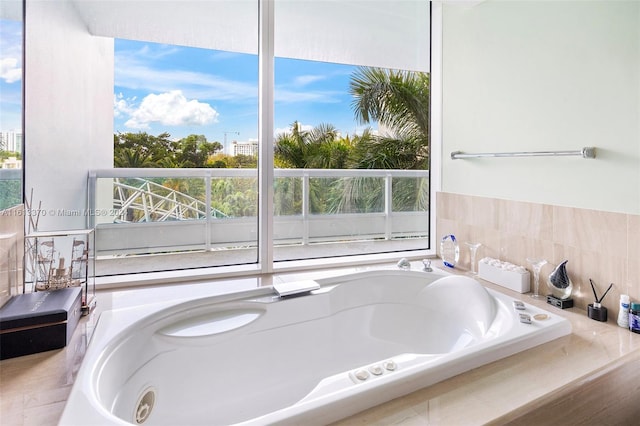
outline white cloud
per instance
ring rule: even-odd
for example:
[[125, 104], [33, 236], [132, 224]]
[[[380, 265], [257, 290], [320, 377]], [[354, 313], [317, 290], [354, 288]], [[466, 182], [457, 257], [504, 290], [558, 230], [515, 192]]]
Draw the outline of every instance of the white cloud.
[[124, 98], [123, 94], [121, 93], [114, 95], [114, 117], [119, 117], [131, 115], [134, 111], [136, 107], [132, 106], [136, 99], [136, 97], [128, 98]]
[[162, 91], [167, 92], [179, 86], [187, 96], [197, 96], [202, 99], [230, 100], [237, 101], [255, 100], [258, 96], [257, 84], [231, 80], [212, 74], [174, 69], [163, 69], [146, 62], [148, 57], [139, 57], [128, 52], [117, 52], [115, 60], [116, 76], [115, 86], [130, 89], [152, 91]]
[[284, 89], [276, 87], [274, 97], [276, 102], [289, 103], [303, 102], [324, 103], [336, 103], [341, 102], [339, 97], [342, 93], [335, 91], [299, 91]]
[[181, 51], [181, 48], [172, 45], [164, 44], [156, 44], [153, 46], [148, 45], [150, 44], [145, 44], [139, 49], [132, 53], [137, 57], [146, 57], [146, 59], [158, 59], [178, 53]]
[[[275, 131], [275, 135], [287, 134], [287, 135], [292, 133], [292, 126], [289, 126], [285, 128], [276, 128]], [[305, 124], [299, 123], [299, 130], [302, 131], [308, 131], [312, 130], [314, 126]]]
[[326, 77], [322, 75], [302, 75], [296, 77], [293, 82], [293, 85], [298, 87], [303, 86], [319, 81], [326, 79]]
[[22, 40], [23, 24], [22, 22], [7, 20], [1, 20], [0, 29], [0, 79], [7, 83], [19, 82], [22, 78]]
[[274, 96], [276, 102], [287, 103], [297, 103], [301, 102], [314, 103], [334, 103], [341, 102], [341, 96], [344, 96], [344, 93], [334, 90], [310, 90], [304, 87], [315, 82], [326, 80], [328, 76], [314, 74], [298, 75], [290, 82], [276, 86]]
[[[150, 51], [150, 46], [145, 46], [137, 51], [122, 51], [116, 52], [115, 63], [115, 86], [125, 89], [131, 89], [152, 92], [167, 92], [179, 87], [187, 97], [197, 97], [201, 99], [213, 99], [217, 101], [256, 102], [258, 97], [258, 90], [257, 83], [234, 80], [213, 74], [186, 70], [161, 68], [154, 65], [153, 59], [165, 54], [174, 53], [167, 47], [165, 52]], [[341, 102], [345, 93], [334, 90], [309, 90], [304, 87], [318, 81], [327, 79], [332, 76], [307, 74], [298, 76], [288, 83], [280, 85], [275, 88], [275, 101], [281, 103], [318, 103], [328, 104]], [[222, 58], [228, 53], [222, 52], [217, 55]]]
[[226, 60], [231, 58], [235, 58], [237, 57], [245, 55], [243, 54], [234, 52], [226, 51], [211, 51], [211, 53], [209, 56], [209, 60], [214, 61]]
[[200, 102], [194, 99], [188, 100], [180, 90], [174, 90], [164, 93], [147, 95], [137, 107], [133, 106], [132, 101], [136, 99], [124, 99], [121, 95], [114, 97], [114, 115], [127, 114], [130, 118], [124, 123], [128, 128], [147, 129], [151, 123], [159, 123], [170, 126], [193, 125], [205, 125], [217, 121], [218, 113], [209, 104]]
[[7, 83], [13, 83], [21, 80], [22, 76], [22, 69], [19, 62], [17, 58], [9, 57], [0, 59], [0, 78], [4, 80]]

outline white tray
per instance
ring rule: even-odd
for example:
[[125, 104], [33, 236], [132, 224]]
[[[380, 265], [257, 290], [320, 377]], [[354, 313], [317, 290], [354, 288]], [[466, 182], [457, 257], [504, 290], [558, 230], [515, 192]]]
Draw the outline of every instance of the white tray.
[[[501, 262], [490, 258], [488, 262], [486, 257], [480, 261], [478, 265], [478, 277], [519, 293], [528, 293], [530, 290], [530, 272], [523, 268], [506, 262]], [[509, 268], [513, 269], [517, 268], [521, 270], [509, 270]], [[493, 264], [487, 263], [492, 262]]]

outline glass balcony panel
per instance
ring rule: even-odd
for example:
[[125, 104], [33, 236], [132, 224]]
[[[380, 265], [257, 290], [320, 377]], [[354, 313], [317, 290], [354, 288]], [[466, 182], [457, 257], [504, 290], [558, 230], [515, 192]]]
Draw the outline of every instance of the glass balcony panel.
[[426, 177], [395, 177], [392, 181], [393, 188], [392, 209], [393, 212], [427, 212], [429, 205], [429, 179]]
[[[254, 169], [136, 169], [116, 169], [99, 173], [93, 185], [96, 227], [97, 275], [229, 265], [255, 262], [257, 226], [256, 208], [257, 182]], [[275, 169], [274, 196], [276, 207], [274, 217], [274, 259], [278, 261], [353, 255], [362, 253], [422, 249], [428, 239], [428, 206], [417, 201], [428, 186], [428, 171]], [[347, 187], [359, 189], [351, 191], [350, 204], [341, 201]]]

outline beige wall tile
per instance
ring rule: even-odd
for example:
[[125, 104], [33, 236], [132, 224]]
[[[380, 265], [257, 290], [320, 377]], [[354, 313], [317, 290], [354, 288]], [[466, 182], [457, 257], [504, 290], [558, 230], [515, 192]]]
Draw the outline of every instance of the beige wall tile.
[[497, 249], [500, 245], [501, 234], [497, 230], [478, 227], [473, 227], [473, 234], [472, 238], [473, 242], [478, 242], [482, 244], [478, 251], [479, 258], [488, 257], [497, 258], [499, 254], [499, 250]]
[[456, 232], [460, 233], [460, 227], [459, 223], [453, 220], [445, 219], [437, 219], [436, 242], [437, 245], [442, 238], [442, 237], [449, 234], [453, 234]]
[[586, 310], [588, 304], [595, 301], [588, 278], [593, 279], [600, 296], [611, 283], [615, 285], [602, 303], [609, 309], [609, 321], [616, 322], [620, 294], [629, 294], [633, 300], [640, 300], [640, 216], [575, 208], [443, 193], [439, 193], [440, 207], [447, 213], [447, 218], [443, 220], [438, 209], [438, 239], [447, 234], [454, 234], [460, 242], [461, 252], [460, 268], [469, 269], [469, 250], [463, 245], [465, 241], [481, 242], [482, 246], [478, 252], [478, 259], [489, 256], [531, 268], [525, 259], [532, 257], [544, 258], [549, 262], [541, 271], [541, 292], [547, 292], [546, 279], [553, 269], [564, 260], [569, 260], [567, 267], [574, 286], [574, 300], [576, 306]]
[[579, 248], [584, 251], [589, 251], [617, 257], [626, 257], [627, 237], [627, 215], [621, 213], [607, 212], [583, 209], [553, 206], [553, 242]]
[[481, 226], [490, 229], [499, 229], [498, 222], [498, 212], [499, 200], [481, 197], [469, 197], [471, 200], [471, 217], [469, 218], [467, 223], [476, 226]]
[[471, 207], [471, 201], [469, 197], [456, 194], [448, 193], [438, 192], [436, 196], [438, 211], [438, 218], [468, 222], [468, 218], [470, 217]]
[[618, 257], [609, 257], [571, 247], [554, 245], [554, 263], [558, 264], [565, 259], [569, 260], [566, 266], [574, 287], [573, 297], [578, 307], [587, 309], [587, 305], [594, 302], [594, 298], [589, 279], [591, 278], [595, 285], [598, 297], [602, 296], [610, 284], [614, 282], [614, 286], [603, 301], [603, 305], [609, 309], [608, 315], [613, 321], [617, 318], [619, 296], [626, 286], [624, 284], [626, 273], [626, 260]]
[[627, 265], [627, 275], [625, 284], [627, 287], [628, 294], [633, 294], [637, 300], [640, 300], [640, 215], [627, 215], [628, 231]]
[[502, 232], [526, 236], [534, 239], [543, 240], [551, 240], [551, 236], [553, 231], [553, 207], [549, 205], [503, 200], [499, 200], [499, 228]]
[[[515, 264], [519, 264], [529, 268], [526, 258], [532, 258], [543, 259], [550, 261], [549, 253], [552, 253], [553, 245], [549, 240], [543, 240], [531, 238], [522, 235], [512, 234], [503, 234], [500, 246], [501, 248], [500, 252], [505, 260]], [[544, 272], [547, 267], [545, 266], [542, 271]]]
[[450, 219], [450, 214], [448, 211], [452, 204], [451, 199], [453, 194], [441, 192], [436, 192], [436, 206], [438, 213], [438, 219]]

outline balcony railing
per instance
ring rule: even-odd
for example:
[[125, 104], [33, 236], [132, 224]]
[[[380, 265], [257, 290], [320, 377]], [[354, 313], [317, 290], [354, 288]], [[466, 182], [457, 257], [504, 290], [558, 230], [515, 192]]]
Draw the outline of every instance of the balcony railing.
[[[257, 171], [253, 169], [122, 169], [93, 170], [89, 175], [89, 225], [96, 228], [96, 256], [136, 255], [201, 250], [221, 250], [256, 247], [258, 230], [257, 209]], [[310, 245], [317, 243], [427, 238], [429, 230], [428, 204], [429, 171], [399, 170], [355, 170], [275, 169], [274, 174], [274, 206], [273, 221], [275, 246]]]

